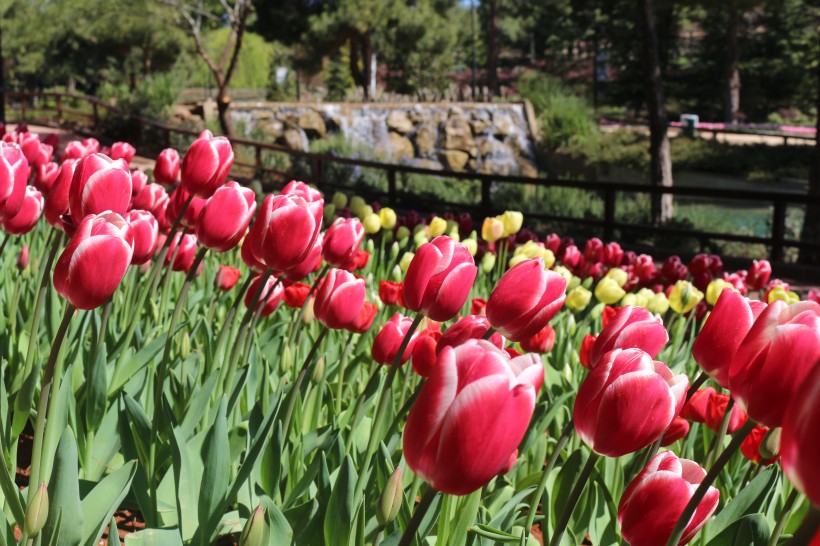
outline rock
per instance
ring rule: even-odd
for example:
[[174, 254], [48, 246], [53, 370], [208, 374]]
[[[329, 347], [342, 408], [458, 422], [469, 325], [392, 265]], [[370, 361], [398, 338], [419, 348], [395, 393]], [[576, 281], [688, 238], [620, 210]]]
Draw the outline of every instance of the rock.
[[[468, 153], [476, 149], [472, 134], [472, 130], [468, 121], [462, 115], [449, 118], [444, 128], [445, 133], [444, 144], [444, 148], [448, 150], [460, 150]], [[474, 151], [471, 155], [475, 155]]]
[[285, 130], [283, 135], [280, 140], [286, 146], [292, 149], [307, 151], [309, 150], [309, 141], [306, 134], [301, 128], [295, 127], [290, 127]]
[[473, 135], [479, 135], [483, 134], [490, 125], [490, 121], [485, 119], [478, 120], [472, 120], [469, 122], [472, 129]]
[[469, 154], [467, 152], [459, 150], [445, 150], [439, 153], [442, 161], [448, 169], [455, 171], [462, 171], [467, 164], [470, 158]]
[[389, 129], [400, 134], [405, 134], [409, 133], [413, 130], [414, 126], [407, 113], [403, 111], [392, 111], [387, 117], [386, 123]]
[[535, 166], [529, 161], [523, 158], [518, 158], [519, 175], [527, 177], [533, 177], [533, 178], [538, 176], [538, 172]]
[[493, 134], [502, 138], [510, 134], [514, 128], [514, 124], [508, 115], [504, 113], [493, 113]]
[[437, 134], [436, 128], [430, 124], [422, 124], [417, 129], [415, 137], [416, 146], [420, 157], [430, 157], [434, 152], [436, 148]]
[[415, 153], [413, 143], [406, 137], [396, 132], [391, 131], [389, 134], [390, 146], [393, 158], [398, 160], [405, 158], [410, 159], [415, 157]]
[[259, 123], [259, 126], [264, 134], [270, 137], [275, 140], [283, 136], [284, 130], [284, 124], [278, 120], [274, 119], [269, 121]]
[[310, 109], [304, 112], [299, 116], [296, 124], [304, 131], [307, 136], [318, 138], [324, 138], [327, 132], [325, 123], [321, 115], [314, 110]]
[[253, 110], [252, 112], [251, 119], [255, 121], [260, 120], [265, 120], [270, 119], [274, 117], [273, 111], [267, 110]]
[[434, 159], [418, 158], [412, 161], [412, 165], [417, 167], [436, 170], [442, 170], [443, 166], [440, 162]]

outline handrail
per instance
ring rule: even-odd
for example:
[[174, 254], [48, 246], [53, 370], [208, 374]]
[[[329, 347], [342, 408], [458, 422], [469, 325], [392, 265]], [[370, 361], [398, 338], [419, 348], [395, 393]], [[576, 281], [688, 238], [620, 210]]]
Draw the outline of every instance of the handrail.
[[[703, 245], [708, 239], [766, 245], [770, 247], [769, 259], [774, 262], [781, 262], [788, 247], [820, 253], [820, 243], [792, 240], [785, 237], [787, 208], [791, 205], [820, 207], [820, 196], [797, 193], [782, 193], [769, 191], [753, 192], [721, 189], [672, 186], [662, 187], [632, 183], [588, 181], [449, 171], [368, 160], [355, 159], [295, 150], [282, 145], [235, 137], [230, 137], [231, 144], [253, 148], [255, 159], [253, 164], [235, 162], [235, 166], [251, 168], [259, 175], [270, 174], [284, 178], [288, 173], [263, 165], [262, 150], [278, 152], [306, 160], [312, 165], [312, 174], [305, 181], [329, 188], [345, 188], [346, 186], [327, 180], [322, 174], [326, 164], [349, 165], [382, 171], [387, 177], [387, 192], [372, 192], [387, 199], [386, 204], [396, 207], [405, 204], [416, 206], [429, 200], [421, 196], [411, 196], [407, 203], [397, 187], [397, 174], [404, 173], [481, 182], [480, 201], [476, 204], [453, 203], [439, 199], [432, 203], [436, 207], [467, 211], [486, 216], [501, 212], [502, 208], [493, 203], [492, 195], [494, 186], [505, 184], [571, 188], [602, 195], [604, 206], [604, 218], [580, 218], [527, 211], [527, 215], [536, 219], [602, 227], [604, 239], [613, 239], [615, 230], [638, 232], [647, 231], [663, 234], [694, 237]], [[685, 197], [768, 203], [772, 206], [771, 237], [699, 231], [665, 226], [653, 226], [617, 221], [615, 213], [618, 192], [658, 196], [668, 195]], [[96, 97], [76, 94], [55, 92], [8, 92], [8, 96], [19, 100], [22, 121], [26, 119], [26, 105], [31, 98], [55, 98], [55, 106], [41, 105], [38, 110], [54, 110], [61, 122], [65, 113], [86, 117], [91, 121], [93, 130], [100, 126], [100, 107], [163, 132], [165, 136], [165, 147], [170, 146], [172, 133], [196, 138], [199, 131], [175, 126], [138, 116], [130, 115], [119, 108]], [[61, 102], [65, 99], [88, 102], [92, 107], [92, 113], [66, 109]]]

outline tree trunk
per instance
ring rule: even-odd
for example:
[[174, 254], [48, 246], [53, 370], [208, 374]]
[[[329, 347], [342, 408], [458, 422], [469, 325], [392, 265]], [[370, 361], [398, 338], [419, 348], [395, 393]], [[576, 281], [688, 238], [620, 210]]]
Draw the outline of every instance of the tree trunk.
[[741, 84], [740, 80], [739, 63], [738, 38], [739, 15], [737, 5], [737, 0], [728, 0], [728, 17], [726, 51], [724, 103], [724, 121], [730, 123], [734, 122], [739, 111], [740, 91]]
[[[353, 34], [350, 38], [349, 43], [349, 48], [350, 52], [349, 59], [349, 63], [351, 74], [355, 84], [363, 89], [363, 97], [367, 97], [367, 82], [364, 77], [364, 72], [359, 64], [360, 50], [359, 38], [357, 34]], [[362, 64], [367, 64], [366, 62]]]
[[[809, 195], [820, 197], [820, 62], [817, 66], [818, 78], [818, 86], [816, 99], [818, 111], [814, 151], [809, 178]], [[820, 205], [811, 205], [806, 207], [806, 212], [801, 235], [801, 242], [820, 243]], [[809, 249], [800, 252], [799, 262], [808, 265], [820, 265], [820, 251]]]
[[219, 86], [216, 99], [217, 105], [217, 113], [221, 131], [227, 136], [233, 136], [233, 126], [228, 112], [230, 104], [230, 98], [227, 92], [228, 91], [227, 84]]
[[[653, 0], [637, 0], [640, 22], [641, 22], [647, 109], [649, 117], [651, 166], [650, 167], [650, 180], [652, 185], [658, 187], [672, 187], [672, 166], [669, 141], [667, 131], [668, 122], [665, 106], [662, 77], [660, 66]], [[657, 225], [668, 221], [673, 215], [672, 195], [653, 195], [651, 208], [652, 222]]]
[[363, 87], [365, 100], [369, 101], [371, 97], [371, 80], [373, 75], [372, 64], [372, 45], [369, 33], [362, 36], [362, 56], [363, 78]]
[[498, 35], [498, 16], [500, 0], [490, 0], [490, 16], [488, 38], [488, 56], [487, 60], [488, 80], [487, 84], [491, 95], [495, 96], [499, 95], [499, 86], [497, 70], [498, 68], [499, 44]]

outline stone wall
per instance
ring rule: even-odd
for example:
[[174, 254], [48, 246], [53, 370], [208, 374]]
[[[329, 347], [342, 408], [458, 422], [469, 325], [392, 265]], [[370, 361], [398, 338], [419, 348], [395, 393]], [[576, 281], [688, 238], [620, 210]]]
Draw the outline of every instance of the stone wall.
[[235, 102], [230, 106], [234, 125], [248, 137], [264, 134], [267, 138], [295, 149], [307, 150], [311, 141], [339, 133], [355, 147], [372, 153], [373, 157], [390, 157], [396, 161], [421, 167], [462, 171], [533, 176], [537, 175], [531, 110], [528, 104], [520, 103], [490, 104], [459, 103], [401, 104], [312, 104], [256, 102]]

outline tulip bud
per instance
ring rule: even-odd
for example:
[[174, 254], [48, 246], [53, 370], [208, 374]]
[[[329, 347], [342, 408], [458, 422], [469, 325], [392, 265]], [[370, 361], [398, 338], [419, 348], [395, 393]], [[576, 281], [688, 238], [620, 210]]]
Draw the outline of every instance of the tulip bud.
[[661, 292], [653, 295], [654, 296], [649, 297], [646, 303], [646, 308], [651, 312], [660, 315], [664, 315], [671, 305], [666, 295]]
[[406, 240], [410, 235], [410, 229], [405, 226], [400, 226], [396, 231], [396, 237], [397, 241], [401, 242]]
[[759, 450], [761, 455], [766, 459], [772, 459], [778, 457], [780, 453], [781, 434], [782, 428], [778, 427], [768, 431], [760, 445]]
[[384, 489], [378, 501], [376, 513], [377, 520], [380, 526], [384, 527], [395, 519], [401, 506], [403, 495], [402, 473], [400, 467], [397, 467], [388, 479]]
[[613, 278], [605, 277], [599, 281], [594, 290], [595, 297], [601, 302], [608, 305], [618, 302], [626, 293]]
[[352, 213], [358, 217], [363, 208], [366, 206], [366, 203], [362, 197], [356, 195], [351, 198], [349, 202], [349, 207]]
[[485, 273], [490, 273], [493, 269], [495, 265], [496, 261], [496, 254], [489, 252], [484, 254], [480, 263], [481, 270]]
[[124, 160], [113, 160], [102, 154], [95, 154], [84, 157], [77, 163], [69, 190], [69, 199], [71, 214], [78, 221], [90, 214], [98, 214], [109, 211], [122, 215], [126, 213], [132, 199], [132, 181], [131, 174]]
[[402, 282], [403, 276], [403, 270], [399, 265], [395, 265], [391, 271], [391, 278], [394, 282], [398, 283]]
[[29, 264], [30, 258], [29, 248], [28, 245], [23, 245], [18, 255], [17, 266], [20, 271], [23, 271], [27, 269]]
[[45, 525], [49, 512], [49, 496], [45, 482], [42, 482], [39, 487], [26, 511], [25, 518], [24, 527], [27, 534], [30, 538], [36, 537]]
[[265, 510], [260, 503], [247, 521], [240, 536], [239, 542], [239, 546], [265, 546], [265, 530], [266, 525], [265, 518]]
[[437, 216], [432, 219], [429, 225], [429, 229], [428, 229], [430, 237], [437, 237], [444, 234], [446, 230], [447, 226], [447, 222], [442, 218]]
[[484, 240], [488, 242], [495, 242], [504, 236], [504, 223], [497, 218], [486, 218], [483, 224], [481, 233]]
[[234, 154], [230, 143], [226, 137], [214, 137], [211, 132], [206, 130], [202, 132], [189, 148], [181, 164], [181, 174], [182, 186], [187, 192], [206, 199], [212, 195], [219, 187], [223, 185], [233, 164]]
[[[358, 214], [355, 215], [360, 219], [363, 220], [369, 216], [374, 215], [374, 211], [371, 205], [365, 205], [360, 208]], [[380, 219], [379, 224], [380, 226]]]
[[200, 243], [210, 249], [220, 252], [225, 252], [235, 247], [246, 232], [257, 207], [254, 191], [243, 187], [233, 181], [220, 187], [207, 199], [196, 220], [196, 234]]
[[405, 252], [400, 261], [398, 265], [403, 272], [407, 271], [414, 257], [414, 253], [409, 252]]
[[325, 361], [323, 357], [320, 357], [316, 362], [314, 366], [312, 375], [311, 376], [311, 380], [314, 384], [318, 384], [323, 379], [325, 371]]
[[158, 155], [153, 172], [154, 179], [160, 184], [167, 186], [171, 186], [175, 184], [179, 176], [180, 168], [180, 157], [178, 151], [172, 148], [166, 148]]
[[478, 248], [476, 239], [469, 238], [462, 241], [462, 242], [467, 249], [471, 256], [475, 256], [477, 252]]
[[353, 325], [364, 303], [366, 292], [364, 279], [357, 278], [350, 272], [338, 269], [331, 269], [321, 283], [317, 291], [313, 310], [317, 319], [328, 328], [336, 329], [349, 328]]
[[608, 271], [605, 277], [615, 280], [619, 287], [623, 288], [627, 282], [629, 278], [627, 272], [622, 269], [618, 268], [613, 268]]
[[180, 356], [183, 361], [190, 355], [191, 349], [191, 342], [189, 333], [186, 330], [183, 334], [182, 341], [180, 347]]
[[397, 221], [397, 217], [396, 213], [393, 209], [388, 207], [383, 207], [379, 212], [379, 217], [382, 228], [388, 230], [392, 230], [395, 225]]
[[694, 309], [704, 296], [702, 292], [689, 282], [682, 280], [678, 280], [675, 284], [669, 296], [670, 307], [677, 313], [684, 314]]
[[340, 210], [345, 208], [348, 204], [348, 200], [347, 195], [338, 191], [334, 193], [332, 199], [332, 203], [336, 208]]

